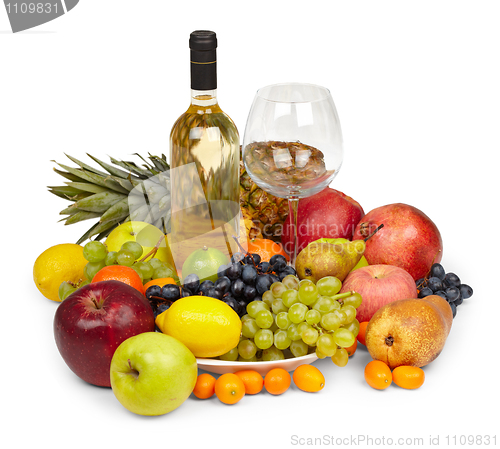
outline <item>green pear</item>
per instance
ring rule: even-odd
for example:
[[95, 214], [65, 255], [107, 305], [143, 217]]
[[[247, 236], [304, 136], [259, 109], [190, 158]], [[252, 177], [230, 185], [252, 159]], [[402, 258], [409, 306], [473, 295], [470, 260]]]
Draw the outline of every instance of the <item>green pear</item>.
[[297, 274], [300, 279], [309, 279], [316, 283], [320, 279], [326, 276], [335, 276], [342, 282], [351, 270], [357, 265], [364, 253], [366, 245], [364, 240], [356, 240], [343, 243], [334, 243], [313, 241], [297, 255], [295, 266]]
[[[315, 241], [318, 242], [324, 242], [338, 244], [342, 243], [346, 243], [350, 240], [343, 238], [322, 238]], [[364, 254], [356, 265], [351, 271], [355, 271], [359, 268], [369, 265], [367, 260]]]

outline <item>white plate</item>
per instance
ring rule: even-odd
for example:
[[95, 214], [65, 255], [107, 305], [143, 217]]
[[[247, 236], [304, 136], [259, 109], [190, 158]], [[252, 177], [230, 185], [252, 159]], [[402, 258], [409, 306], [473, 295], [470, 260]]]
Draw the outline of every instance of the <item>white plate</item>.
[[197, 358], [198, 367], [205, 371], [219, 374], [230, 373], [245, 369], [252, 369], [264, 376], [269, 371], [274, 368], [282, 368], [288, 371], [292, 371], [302, 364], [311, 364], [319, 358], [313, 353], [301, 357], [289, 358], [283, 360], [264, 362], [266, 361], [254, 362], [232, 361], [226, 361], [215, 359], [211, 359]]

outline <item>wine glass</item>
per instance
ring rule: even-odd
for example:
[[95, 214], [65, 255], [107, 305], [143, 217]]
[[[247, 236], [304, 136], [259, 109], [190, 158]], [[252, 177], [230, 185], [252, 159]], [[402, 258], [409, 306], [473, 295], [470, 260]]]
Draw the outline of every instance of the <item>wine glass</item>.
[[259, 187], [275, 196], [288, 199], [289, 207], [293, 225], [293, 248], [285, 248], [290, 255], [290, 265], [294, 267], [297, 254], [297, 215], [299, 199], [313, 195], [326, 188], [337, 174], [342, 164], [343, 158], [342, 133], [335, 105], [328, 89], [317, 85], [301, 83], [283, 83], [264, 87], [257, 91], [247, 119], [243, 142], [242, 157], [246, 169], [252, 179]]

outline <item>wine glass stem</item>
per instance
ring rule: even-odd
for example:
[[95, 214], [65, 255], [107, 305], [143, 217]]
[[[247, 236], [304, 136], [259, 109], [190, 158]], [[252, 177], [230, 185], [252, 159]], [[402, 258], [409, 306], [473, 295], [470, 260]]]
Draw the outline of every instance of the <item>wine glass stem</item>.
[[291, 256], [290, 265], [295, 268], [295, 263], [297, 255], [298, 242], [297, 233], [297, 216], [299, 199], [295, 197], [288, 198], [289, 209], [289, 213], [292, 218], [293, 230], [292, 228], [293, 236], [293, 250]]

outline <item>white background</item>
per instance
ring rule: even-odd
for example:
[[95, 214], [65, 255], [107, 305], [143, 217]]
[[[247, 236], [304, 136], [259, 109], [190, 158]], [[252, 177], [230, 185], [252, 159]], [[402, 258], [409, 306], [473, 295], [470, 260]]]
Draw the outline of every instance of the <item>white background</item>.
[[[498, 152], [500, 148], [500, 35], [498, 2], [490, 1], [252, 1], [172, 1], [81, 0], [77, 7], [59, 19], [23, 33], [11, 34], [6, 13], [0, 7], [0, 142], [2, 170], [2, 307], [2, 437], [12, 447], [37, 447], [45, 441], [51, 448], [112, 447], [217, 447], [221, 448], [294, 447], [293, 435], [303, 438], [366, 436], [372, 438], [423, 438], [427, 446], [431, 435], [447, 448], [447, 435], [494, 435], [498, 424], [497, 285], [498, 256]], [[426, 381], [420, 390], [408, 391], [392, 386], [383, 392], [371, 389], [364, 381], [363, 370], [370, 357], [362, 347], [343, 370], [327, 359], [316, 363], [327, 379], [322, 392], [309, 395], [292, 386], [282, 397], [264, 393], [246, 397], [235, 406], [225, 406], [215, 398], [205, 401], [190, 398], [174, 412], [157, 418], [138, 417], [124, 409], [110, 390], [85, 384], [67, 368], [54, 343], [51, 323], [57, 304], [42, 297], [32, 281], [32, 266], [37, 256], [52, 244], [75, 242], [90, 224], [63, 226], [57, 213], [68, 204], [47, 192], [46, 185], [61, 185], [63, 179], [52, 171], [54, 160], [67, 164], [64, 152], [91, 163], [86, 151], [106, 161], [108, 156], [135, 160], [132, 153], [168, 153], [168, 136], [174, 120], [187, 108], [189, 100], [189, 32], [198, 29], [212, 29], [218, 34], [218, 91], [221, 107], [234, 119], [242, 136], [255, 90], [267, 84], [288, 81], [316, 83], [331, 89], [343, 127], [345, 154], [343, 169], [331, 185], [358, 200], [365, 210], [400, 201], [420, 208], [439, 226], [444, 242], [443, 265], [475, 289], [473, 297], [460, 306], [443, 353], [425, 369]]]

